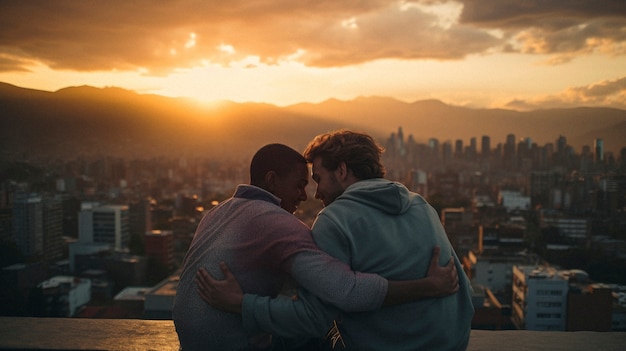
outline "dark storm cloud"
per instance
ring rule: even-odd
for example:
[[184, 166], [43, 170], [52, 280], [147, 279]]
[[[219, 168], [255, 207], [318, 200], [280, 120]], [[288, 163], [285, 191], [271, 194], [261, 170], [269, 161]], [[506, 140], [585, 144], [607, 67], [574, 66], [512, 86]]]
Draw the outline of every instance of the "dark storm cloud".
[[626, 41], [626, 2], [621, 0], [465, 0], [460, 23], [478, 27], [502, 30], [514, 43], [508, 46], [508, 50], [518, 52], [533, 54], [556, 54], [555, 62], [566, 61], [579, 54], [587, 54], [595, 51], [610, 55], [623, 55]]
[[622, 0], [463, 0], [463, 12], [461, 18], [461, 22], [496, 28], [519, 28], [539, 26], [549, 26], [560, 23], [567, 25], [571, 24], [568, 19], [587, 20], [606, 17], [626, 17], [626, 3]]

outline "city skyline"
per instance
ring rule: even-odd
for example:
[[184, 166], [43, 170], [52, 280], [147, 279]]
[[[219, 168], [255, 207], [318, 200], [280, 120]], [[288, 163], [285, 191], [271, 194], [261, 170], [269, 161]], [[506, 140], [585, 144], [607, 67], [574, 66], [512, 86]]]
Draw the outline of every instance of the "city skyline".
[[[472, 322], [472, 329], [495, 329], [621, 331], [624, 327], [623, 308], [611, 308], [614, 302], [623, 304], [624, 276], [623, 252], [625, 241], [623, 226], [624, 190], [624, 149], [618, 160], [601, 160], [601, 150], [588, 149], [584, 155], [568, 149], [567, 139], [562, 135], [551, 147], [534, 146], [530, 149], [511, 134], [497, 144], [488, 136], [466, 142], [440, 143], [433, 139], [426, 144], [416, 143], [399, 128], [382, 141], [388, 152], [383, 160], [389, 177], [406, 184], [428, 199], [436, 211], [477, 292], [473, 299], [477, 317]], [[246, 163], [218, 162], [209, 158], [154, 158], [142, 160], [125, 160], [101, 155], [95, 159], [79, 158], [72, 160], [53, 158], [40, 165], [30, 162], [7, 163], [0, 189], [0, 234], [4, 276], [19, 282], [29, 281], [29, 299], [17, 297], [3, 307], [3, 315], [94, 318], [105, 315], [109, 318], [171, 319], [168, 300], [161, 299], [176, 292], [177, 270], [202, 214], [230, 194], [245, 179]], [[314, 185], [311, 181], [308, 198], [296, 211], [296, 216], [310, 225], [321, 208], [320, 201], [313, 198]], [[549, 269], [555, 281], [562, 283], [559, 288], [532, 285], [534, 275], [517, 276], [515, 268], [534, 273]], [[524, 302], [548, 296], [550, 301], [522, 309]], [[72, 304], [60, 304], [68, 294], [81, 294]], [[593, 287], [593, 294], [580, 294], [584, 287]], [[593, 305], [596, 312], [591, 320], [587, 306]], [[573, 286], [568, 278], [574, 276], [579, 285]], [[140, 300], [127, 296], [133, 290]], [[10, 282], [9, 289], [23, 286]], [[157, 294], [162, 304], [153, 303]]]
[[63, 1], [47, 2], [0, 2], [0, 81], [27, 88], [54, 91], [69, 86], [114, 86], [145, 93], [176, 97], [190, 97], [206, 101], [225, 99], [240, 102], [263, 102], [282, 106], [303, 102], [318, 102], [333, 98], [347, 100], [362, 96], [386, 96], [408, 102], [426, 99], [438, 99], [452, 105], [523, 110], [531, 109], [587, 106], [626, 109], [626, 66], [623, 31], [626, 26], [626, 6], [620, 0], [539, 2], [533, 1], [355, 1], [306, 3], [274, 0], [219, 3], [184, 1], [158, 4], [142, 1], [110, 3]]

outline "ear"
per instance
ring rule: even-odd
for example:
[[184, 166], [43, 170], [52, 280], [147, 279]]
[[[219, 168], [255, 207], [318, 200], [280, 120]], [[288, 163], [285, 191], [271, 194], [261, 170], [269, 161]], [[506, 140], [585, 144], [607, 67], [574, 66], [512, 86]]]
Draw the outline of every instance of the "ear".
[[276, 178], [276, 174], [274, 171], [270, 171], [265, 174], [264, 180], [268, 191], [272, 192], [275, 190]]
[[339, 179], [343, 181], [347, 179], [349, 172], [349, 170], [345, 161], [342, 161], [338, 166], [337, 170], [337, 174], [338, 178]]

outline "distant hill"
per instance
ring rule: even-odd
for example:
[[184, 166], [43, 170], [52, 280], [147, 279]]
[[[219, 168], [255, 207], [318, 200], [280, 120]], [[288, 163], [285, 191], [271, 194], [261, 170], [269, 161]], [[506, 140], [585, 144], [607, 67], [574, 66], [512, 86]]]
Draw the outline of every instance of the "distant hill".
[[204, 106], [193, 101], [150, 95], [143, 95], [116, 88], [72, 87], [53, 92], [41, 92], [0, 84], [0, 150], [7, 154], [46, 157], [74, 158], [80, 155], [101, 155], [143, 157], [154, 157], [180, 155], [222, 158], [247, 157], [265, 143], [280, 142], [302, 150], [310, 138], [316, 134], [343, 126], [341, 122], [332, 123], [311, 117], [302, 118], [295, 113], [282, 110], [272, 105], [223, 103], [218, 106]]
[[597, 136], [605, 140], [606, 149], [618, 153], [621, 148], [626, 146], [626, 111], [602, 108], [587, 108], [542, 110], [527, 112], [493, 109], [473, 109], [451, 106], [435, 100], [430, 100], [407, 103], [387, 98], [371, 97], [345, 101], [331, 100], [318, 104], [299, 104], [283, 108], [266, 104], [224, 102], [204, 105], [191, 100], [141, 94], [117, 88], [70, 87], [54, 92], [25, 89], [0, 82], [0, 157], [48, 157], [71, 158], [89, 155], [152, 157], [183, 155], [219, 158], [249, 158], [254, 151], [266, 143], [282, 142], [302, 151], [310, 139], [318, 133], [340, 128], [348, 128], [369, 132], [381, 141], [402, 126], [405, 136], [412, 134], [417, 141], [424, 141], [434, 136], [442, 141], [461, 139], [468, 145], [470, 137], [491, 136], [492, 145], [503, 142], [507, 134], [512, 133], [519, 137], [530, 137], [540, 145], [554, 141], [562, 134], [579, 153], [582, 145], [591, 145]]

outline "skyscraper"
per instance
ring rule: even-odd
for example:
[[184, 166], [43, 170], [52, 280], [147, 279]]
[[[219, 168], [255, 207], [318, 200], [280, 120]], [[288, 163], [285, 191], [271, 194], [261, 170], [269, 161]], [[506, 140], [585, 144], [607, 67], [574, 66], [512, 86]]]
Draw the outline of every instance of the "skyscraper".
[[604, 161], [604, 143], [603, 139], [599, 138], [594, 139], [595, 153], [595, 161], [599, 163], [600, 163]]
[[468, 149], [468, 153], [467, 157], [471, 160], [475, 160], [477, 155], [477, 140], [475, 137], [471, 137], [473, 138], [470, 138], [470, 143]]
[[63, 232], [63, 206], [60, 198], [54, 197], [44, 196], [42, 202], [43, 209], [42, 213], [43, 217], [43, 250], [44, 258], [49, 261], [53, 261], [61, 258], [63, 254], [62, 240]]
[[488, 136], [482, 136], [481, 141], [481, 152], [483, 159], [489, 159], [491, 151], [490, 141], [490, 137]]
[[458, 138], [455, 142], [454, 154], [456, 158], [461, 158], [463, 154], [463, 140], [459, 139]]
[[556, 142], [557, 148], [556, 152], [559, 153], [564, 153], [567, 145], [567, 141], [566, 137], [561, 135], [557, 140]]
[[41, 197], [34, 194], [19, 192], [15, 194], [15, 198], [13, 204], [13, 218], [12, 222], [13, 234], [13, 239], [22, 252], [26, 257], [32, 257], [43, 253], [44, 240], [43, 227], [43, 207]]
[[503, 165], [505, 169], [511, 170], [516, 169], [517, 165], [516, 142], [516, 138], [514, 134], [508, 134], [506, 138], [506, 142], [503, 149]]

